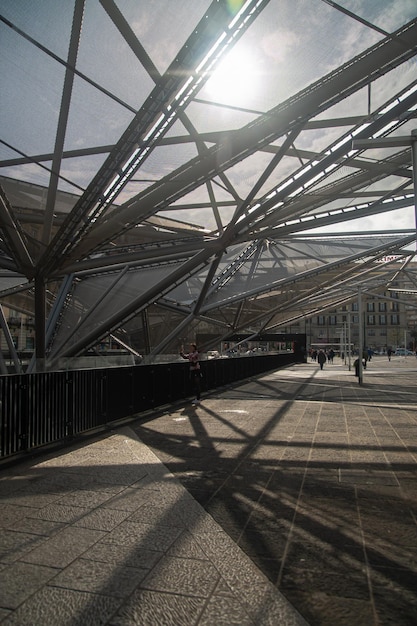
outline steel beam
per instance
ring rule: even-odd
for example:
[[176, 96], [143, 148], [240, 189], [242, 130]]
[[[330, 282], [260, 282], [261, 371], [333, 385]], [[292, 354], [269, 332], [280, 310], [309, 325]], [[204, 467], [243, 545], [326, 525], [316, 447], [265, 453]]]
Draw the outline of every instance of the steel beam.
[[73, 252], [79, 256], [84, 256], [99, 246], [145, 220], [150, 216], [165, 208], [210, 179], [287, 133], [305, 123], [312, 117], [336, 104], [374, 80], [407, 60], [415, 54], [417, 37], [417, 19], [396, 32], [409, 46], [409, 50], [401, 47], [390, 37], [377, 44], [295, 96], [276, 107], [250, 124], [228, 136], [227, 141], [210, 148], [208, 154], [192, 160], [120, 207], [116, 214], [96, 225], [93, 235], [86, 236]]
[[[145, 160], [177, 118], [179, 111], [183, 108], [182, 99], [186, 98], [187, 82], [191, 77], [200, 90], [209, 77], [209, 73], [199, 75], [198, 69], [226, 29], [228, 30], [227, 46], [231, 46], [242, 34], [263, 8], [267, 5], [269, 0], [262, 0], [256, 3], [251, 0], [244, 7], [254, 6], [249, 15], [243, 15], [233, 28], [229, 27], [231, 19], [227, 3], [214, 1], [175, 58], [172, 64], [158, 82], [150, 95], [119, 140], [101, 168], [55, 236], [39, 264], [39, 271], [44, 275], [48, 275], [59, 259], [63, 261], [92, 227], [97, 228], [96, 221], [114, 199], [116, 193], [120, 193], [128, 179]], [[163, 125], [159, 128], [161, 118], [169, 105], [171, 113], [166, 117]], [[140, 158], [137, 166], [127, 165], [132, 158], [132, 148], [135, 155], [135, 163]], [[152, 130], [158, 126], [158, 132]]]
[[74, 74], [70, 67], [75, 67], [77, 56], [84, 10], [85, 0], [76, 0], [74, 10], [68, 57], [68, 66], [66, 70], [59, 114], [52, 164], [45, 209], [44, 224], [42, 242], [47, 245], [50, 240], [57, 192], [64, 144], [74, 78]]
[[[34, 266], [33, 261], [26, 246], [25, 237], [19, 223], [14, 217], [12, 208], [3, 189], [0, 184], [0, 211], [1, 229], [6, 243], [9, 249], [13, 254], [13, 258], [16, 264], [14, 270], [22, 273], [27, 276], [33, 275]], [[7, 260], [7, 265], [11, 264]]]

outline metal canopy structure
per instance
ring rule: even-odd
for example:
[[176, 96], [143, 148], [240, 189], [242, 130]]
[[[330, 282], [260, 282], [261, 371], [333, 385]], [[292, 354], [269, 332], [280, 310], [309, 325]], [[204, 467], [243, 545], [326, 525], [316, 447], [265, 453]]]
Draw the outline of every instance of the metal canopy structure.
[[[201, 332], [211, 336], [213, 345], [234, 332], [271, 332], [352, 300], [357, 292], [383, 293], [402, 273], [415, 290], [416, 211], [413, 172], [416, 168], [417, 46], [417, 6], [405, 0], [393, 2], [344, 0], [211, 0], [44, 0], [40, 2], [0, 0], [1, 89], [0, 304], [34, 317], [36, 326], [36, 357], [43, 367], [54, 367], [60, 358], [80, 356], [110, 335], [133, 354], [144, 353], [150, 358], [164, 352], [176, 352], [179, 344]], [[2, 324], [7, 334], [7, 323], [2, 312]]]

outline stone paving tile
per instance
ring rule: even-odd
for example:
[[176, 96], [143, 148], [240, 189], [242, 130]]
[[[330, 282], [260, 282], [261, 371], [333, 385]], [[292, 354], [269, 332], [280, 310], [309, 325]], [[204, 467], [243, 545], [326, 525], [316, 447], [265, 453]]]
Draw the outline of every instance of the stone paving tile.
[[110, 467], [106, 467], [105, 475], [100, 480], [100, 467], [85, 465], [85, 467], [79, 466], [72, 468], [67, 468], [68, 474], [74, 473], [87, 480], [93, 479], [97, 482], [100, 482], [112, 485], [128, 486], [134, 483], [144, 477], [147, 473], [139, 466], [123, 466], [119, 467], [115, 466]]
[[31, 517], [34, 519], [39, 519], [51, 522], [58, 522], [70, 524], [78, 520], [88, 513], [89, 509], [76, 506], [68, 506], [64, 505], [59, 502], [54, 502], [54, 503], [43, 507], [35, 513], [31, 513]]
[[209, 532], [199, 534], [198, 539], [198, 543], [203, 550], [207, 557], [215, 566], [232, 591], [237, 591], [242, 590], [244, 596], [251, 585], [258, 586], [259, 590], [264, 584], [264, 591], [268, 589], [263, 576], [251, 563], [229, 536], [223, 533], [219, 533], [215, 534]]
[[141, 508], [148, 498], [147, 491], [149, 490], [128, 487], [110, 499], [105, 502], [103, 506], [106, 508], [122, 511], [127, 511], [131, 513], [141, 509]]
[[156, 492], [153, 497], [147, 498], [140, 507], [140, 508], [130, 515], [129, 521], [157, 525], [170, 525], [175, 526], [183, 524], [181, 517], [181, 513], [183, 506], [181, 502], [174, 501], [173, 503], [164, 499], [162, 494]]
[[209, 597], [214, 589], [219, 579], [219, 573], [209, 560], [202, 560], [187, 558], [180, 558], [168, 556], [160, 561], [150, 572], [141, 584], [141, 587], [150, 590], [171, 593], [175, 593], [186, 596], [205, 597]]
[[245, 529], [241, 535], [237, 544], [251, 557], [255, 557], [267, 559], [274, 559], [278, 561], [282, 560], [289, 539], [282, 533], [281, 529], [277, 529], [274, 533], [273, 531], [251, 530]]
[[0, 622], [5, 618], [10, 615], [12, 614], [12, 610], [10, 610], [4, 609], [0, 607]]
[[243, 538], [246, 533], [262, 533], [263, 529], [267, 533], [279, 533], [286, 541], [286, 536], [290, 533], [295, 509], [290, 505], [283, 509], [284, 505], [274, 508], [274, 512], [262, 510], [256, 510], [251, 513], [245, 527], [242, 531], [241, 537]]
[[[315, 592], [314, 595], [297, 590], [292, 593], [288, 592], [287, 596], [294, 606], [297, 606], [311, 626], [354, 626], [369, 626], [374, 624], [383, 625], [375, 620], [375, 614], [369, 599], [361, 600], [336, 596], [322, 592]], [[317, 615], [321, 615], [318, 622]], [[395, 622], [390, 625], [394, 626]]]
[[26, 517], [21, 519], [12, 526], [9, 526], [8, 529], [20, 532], [48, 537], [62, 530], [67, 524], [63, 522], [58, 522], [41, 519], [37, 519], [30, 517]]
[[[416, 571], [412, 521], [417, 519], [415, 427], [417, 422], [417, 393], [414, 389], [417, 366], [408, 370], [388, 362], [383, 365], [376, 358], [366, 371], [363, 385], [359, 386], [354, 376], [339, 365], [318, 374], [313, 364], [288, 368], [207, 396], [193, 416], [195, 445], [201, 430], [212, 439], [215, 451], [223, 453], [212, 457], [209, 465], [204, 457], [197, 459], [183, 448], [183, 456], [169, 460], [170, 437], [174, 435], [177, 412], [162, 415], [155, 421], [136, 428], [136, 432], [159, 456], [163, 454], [169, 468], [252, 558], [271, 580], [275, 576], [278, 585], [313, 624], [332, 623], [377, 625], [368, 577], [376, 567], [393, 566], [407, 568], [412, 581]], [[260, 499], [255, 497], [254, 474], [249, 471], [243, 483], [234, 472], [244, 464], [262, 471], [269, 469], [273, 472]], [[288, 584], [299, 560], [303, 566], [298, 568], [317, 575], [306, 579], [306, 587], [300, 590]], [[231, 409], [239, 406], [246, 411], [249, 398], [256, 399], [256, 412], [248, 412], [237, 428]], [[364, 513], [367, 502], [383, 501], [380, 512]], [[397, 541], [393, 535], [395, 508], [402, 539]], [[273, 532], [278, 534], [272, 550], [267, 550]], [[356, 583], [342, 585], [347, 575]], [[233, 447], [226, 443], [231, 436], [237, 440]], [[407, 477], [398, 475], [407, 470], [411, 471]], [[222, 469], [231, 476], [225, 480]], [[217, 477], [213, 473], [212, 466], [217, 467]], [[352, 603], [343, 594], [351, 595]], [[319, 582], [328, 580], [327, 587]]]
[[[65, 497], [74, 496], [86, 490], [97, 494], [104, 493], [108, 493], [114, 495], [124, 488], [124, 486], [104, 483], [102, 474], [78, 474], [77, 468], [69, 466], [68, 468], [54, 467], [51, 460], [50, 466], [42, 468], [42, 477], [36, 481], [38, 492], [43, 493], [52, 493], [56, 495], [58, 500]], [[34, 469], [39, 470], [39, 464]], [[72, 453], [68, 451], [69, 458]]]
[[116, 612], [121, 603], [121, 599], [101, 595], [46, 586], [32, 596], [1, 622], [3, 626], [58, 626], [96, 626], [101, 626], [107, 623]]
[[83, 553], [83, 558], [106, 563], [122, 563], [126, 566], [149, 570], [153, 568], [156, 564], [164, 555], [164, 551], [151, 550], [138, 545], [131, 545], [109, 544], [98, 542]]
[[[8, 520], [0, 544], [4, 548], [0, 574], [16, 569], [8, 592], [11, 603], [25, 567], [53, 575], [11, 612], [5, 601], [0, 602], [0, 618], [11, 624], [75, 626], [98, 623], [120, 625], [168, 623], [191, 626], [232, 624], [305, 625], [301, 613], [312, 625], [409, 626], [416, 624], [417, 547], [415, 542], [417, 512], [415, 427], [417, 423], [416, 369], [386, 363], [382, 369], [375, 359], [367, 370], [364, 385], [359, 387], [353, 375], [337, 365], [320, 372], [310, 363], [275, 372], [205, 397], [201, 406], [191, 412], [187, 407], [161, 413], [156, 419], [134, 426], [143, 444], [126, 428], [33, 464], [24, 465], [18, 477], [8, 470], [0, 480], [0, 489]], [[201, 498], [215, 519], [208, 516], [174, 476]], [[168, 470], [154, 455], [167, 460]]]
[[180, 626], [191, 626], [197, 623], [200, 616], [206, 603], [206, 599], [199, 597], [190, 597], [169, 593], [164, 593], [138, 589], [130, 597], [115, 616], [109, 620], [108, 626], [147, 626], [161, 624]]
[[346, 568], [355, 573], [359, 570], [365, 570], [366, 565], [364, 553], [361, 545], [357, 543], [353, 542], [349, 545], [341, 546], [339, 551], [335, 552], [332, 545], [319, 541], [311, 542], [305, 542], [298, 540], [290, 543], [286, 556], [286, 563], [291, 564], [292, 567], [299, 568], [303, 567], [308, 570], [316, 571], [318, 577], [325, 575], [342, 575], [346, 572]]
[[62, 497], [57, 504], [65, 506], [70, 506], [90, 508], [98, 506], [112, 498], [114, 494], [103, 491], [98, 491], [89, 489], [78, 489], [75, 493], [74, 491]]
[[194, 559], [205, 560], [206, 556], [204, 552], [188, 530], [184, 530], [181, 534], [174, 542], [168, 550], [167, 555], [171, 557], [178, 557]]
[[[107, 494], [113, 497], [124, 490], [126, 486], [122, 484], [115, 484], [106, 481], [106, 474], [96, 474], [87, 476], [77, 476], [71, 475], [71, 483], [75, 489], [79, 491], [88, 490], [93, 490], [98, 493], [102, 493]], [[73, 482], [75, 477], [75, 482]]]
[[[417, 599], [415, 591], [415, 587], [411, 590], [405, 589], [403, 585], [396, 584], [397, 578], [389, 582], [385, 581], [380, 587], [377, 585], [373, 586], [373, 596], [378, 622], [382, 626], [393, 626], [399, 624], [406, 624], [412, 626], [417, 623]], [[415, 578], [409, 582], [416, 582]], [[391, 593], [386, 593], [388, 588]]]
[[379, 542], [387, 544], [393, 544], [398, 548], [404, 547], [416, 554], [417, 542], [417, 527], [414, 521], [410, 519], [410, 523], [392, 523], [391, 521], [375, 520], [368, 522], [364, 529], [365, 541], [369, 538], [371, 539], [376, 536]]
[[376, 536], [372, 536], [365, 537], [365, 548], [367, 557], [370, 567], [374, 568], [407, 569], [411, 577], [417, 573], [417, 556], [415, 551], [406, 547], [398, 546], [395, 541], [385, 541]]
[[7, 503], [2, 500], [1, 511], [0, 524], [0, 528], [9, 528], [13, 529], [16, 523], [23, 519], [31, 512], [35, 512], [38, 510], [33, 507], [28, 507], [16, 505], [11, 503]]
[[18, 532], [10, 530], [3, 530], [0, 534], [0, 561], [7, 563], [13, 562], [28, 554], [39, 546], [43, 544], [45, 538], [32, 533]]
[[5, 609], [14, 609], [56, 575], [58, 570], [54, 568], [18, 562], [15, 562], [0, 572], [0, 606]]
[[[253, 623], [241, 603], [226, 584], [220, 585], [218, 570], [211, 563], [196, 539], [200, 532], [210, 532], [215, 544], [222, 531], [202, 510], [193, 499], [179, 484], [173, 482], [166, 470], [148, 465], [147, 470], [153, 472], [153, 477], [144, 477], [115, 494], [105, 487], [96, 498], [86, 487], [87, 482], [71, 483], [72, 491], [66, 488], [67, 478], [48, 484], [55, 494], [57, 482], [61, 485], [60, 499], [44, 506], [41, 510], [26, 507], [26, 512], [32, 516], [21, 518], [22, 526], [47, 535], [57, 532], [46, 541], [43, 552], [32, 549], [17, 566], [52, 573], [50, 584], [32, 595], [12, 615], [2, 606], [2, 613], [8, 617], [8, 623], [28, 623], [36, 613], [45, 625], [58, 618], [61, 623], [82, 624], [93, 608], [101, 615], [114, 608], [114, 604], [108, 604], [108, 595], [127, 595], [134, 588], [142, 584], [155, 587], [171, 586], [170, 596], [160, 589], [157, 594], [158, 609], [153, 607], [148, 615], [141, 610], [141, 616], [147, 617], [160, 608], [162, 596], [176, 611], [176, 623], [190, 624], [190, 614], [188, 609], [182, 623], [178, 616], [185, 601], [183, 596], [176, 594], [175, 586], [179, 586], [188, 593], [212, 597], [196, 613], [196, 620], [201, 618], [201, 623], [210, 623], [214, 618], [219, 623]], [[66, 610], [54, 616], [50, 599], [71, 604], [72, 620]], [[59, 526], [53, 519], [65, 519], [71, 525], [57, 533]], [[149, 597], [150, 591], [138, 590], [132, 597]], [[124, 616], [137, 609], [136, 603], [128, 604]], [[140, 506], [144, 507], [143, 516], [149, 523], [144, 523], [137, 511]], [[48, 480], [44, 479], [42, 488], [47, 496]], [[93, 592], [91, 603], [84, 591]], [[126, 508], [126, 495], [133, 499]], [[74, 467], [69, 462], [65, 465], [66, 471]], [[166, 578], [161, 574], [170, 570], [171, 574]], [[103, 532], [89, 532], [92, 528]], [[79, 475], [68, 471], [71, 477]], [[117, 620], [124, 619], [120, 613]], [[20, 580], [16, 572], [15, 581]], [[47, 466], [51, 469], [52, 459]], [[172, 604], [172, 596], [177, 597]]]
[[24, 473], [24, 468], [21, 469], [18, 475], [14, 475], [13, 468], [6, 468], [2, 473], [0, 480], [0, 497], [5, 499], [8, 495], [13, 494], [20, 490], [27, 488], [36, 480], [34, 476], [29, 471], [27, 476]]
[[129, 517], [130, 513], [129, 511], [122, 511], [110, 509], [105, 509], [100, 507], [85, 515], [78, 519], [75, 523], [76, 526], [86, 528], [106, 531], [110, 531]]
[[18, 491], [12, 495], [2, 498], [3, 503], [40, 509], [55, 502], [60, 499], [60, 494], [54, 493], [42, 493], [42, 490], [33, 489], [27, 490], [28, 489]]
[[130, 546], [140, 546], [145, 549], [160, 551], [167, 551], [177, 538], [178, 538], [182, 531], [182, 526], [177, 526], [173, 527], [168, 525], [155, 527], [151, 524], [145, 524], [138, 522], [132, 522], [128, 520], [123, 522], [112, 531], [103, 536], [102, 543]]
[[334, 572], [324, 572], [318, 576], [317, 571], [303, 566], [299, 567], [291, 567], [285, 569], [282, 577], [281, 588], [286, 593], [296, 592], [308, 588], [313, 584], [315, 588], [315, 594], [325, 594], [335, 597], [351, 598], [359, 600], [369, 601], [369, 590], [367, 572], [366, 567], [351, 570], [348, 578], [344, 572], [338, 574]]
[[244, 609], [239, 601], [234, 598], [213, 595], [209, 600], [198, 622], [199, 626], [256, 626], [256, 624]]
[[50, 584], [57, 587], [99, 594], [114, 597], [124, 598], [131, 594], [146, 576], [149, 570], [127, 566], [119, 562], [117, 564], [100, 562], [87, 559], [79, 558], [74, 561], [67, 567], [62, 572], [58, 573]]
[[59, 568], [64, 568], [79, 556], [93, 544], [100, 540], [106, 534], [100, 531], [69, 526], [51, 537], [43, 541], [39, 546], [24, 554], [21, 559], [28, 563], [32, 563]]
[[240, 600], [243, 606], [247, 611], [257, 626], [273, 626], [276, 624], [281, 624], [287, 626], [308, 626], [304, 618], [294, 608], [283, 595], [263, 585], [255, 585], [252, 587], [245, 587], [238, 589], [240, 597], [242, 599], [242, 593], [246, 592], [244, 596], [245, 601]]

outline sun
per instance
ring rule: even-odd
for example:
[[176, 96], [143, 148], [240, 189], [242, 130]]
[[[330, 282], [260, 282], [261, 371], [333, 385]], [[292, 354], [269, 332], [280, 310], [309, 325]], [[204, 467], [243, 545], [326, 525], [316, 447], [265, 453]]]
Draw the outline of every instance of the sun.
[[213, 73], [206, 85], [207, 92], [214, 100], [228, 103], [241, 104], [250, 96], [257, 87], [257, 72], [255, 71], [254, 60], [248, 53], [232, 50]]

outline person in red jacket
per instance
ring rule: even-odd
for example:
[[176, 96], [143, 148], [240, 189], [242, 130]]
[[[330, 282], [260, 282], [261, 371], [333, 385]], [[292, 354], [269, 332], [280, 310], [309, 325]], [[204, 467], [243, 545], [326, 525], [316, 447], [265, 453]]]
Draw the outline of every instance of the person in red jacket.
[[199, 355], [196, 343], [190, 343], [190, 351], [187, 355], [181, 349], [180, 356], [189, 361], [190, 365], [190, 379], [192, 382], [196, 395], [196, 397], [193, 401], [193, 405], [197, 405], [200, 404], [201, 390], [201, 372], [199, 360]]

